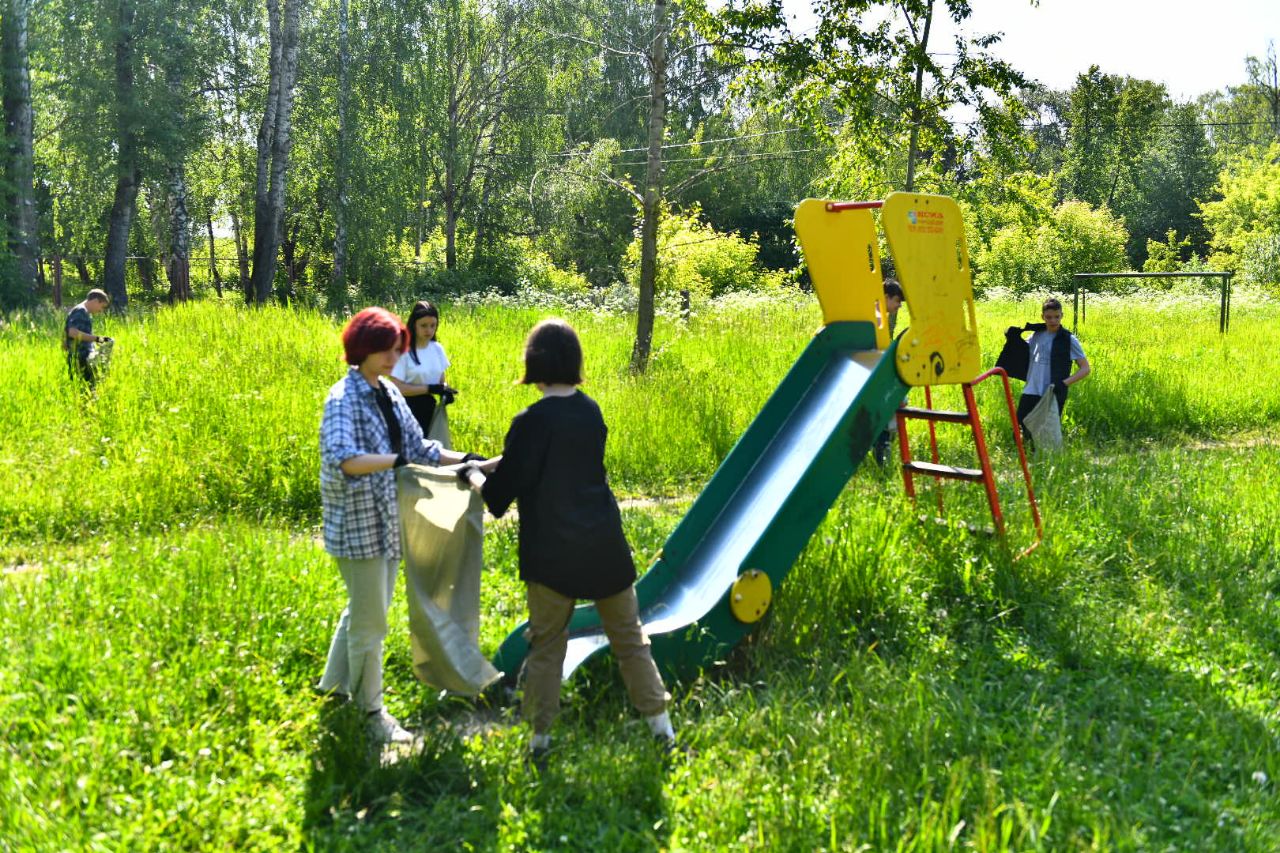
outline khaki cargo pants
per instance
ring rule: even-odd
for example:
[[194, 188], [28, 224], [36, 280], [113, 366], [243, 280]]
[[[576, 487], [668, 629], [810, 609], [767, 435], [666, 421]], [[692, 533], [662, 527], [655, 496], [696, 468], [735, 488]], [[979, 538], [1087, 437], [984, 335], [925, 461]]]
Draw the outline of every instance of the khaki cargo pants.
[[[568, 643], [568, 625], [576, 602], [543, 585], [531, 581], [527, 586], [529, 652], [526, 662], [523, 712], [537, 734], [547, 734], [559, 710], [562, 671]], [[664, 712], [669, 698], [651, 654], [650, 643], [641, 626], [634, 586], [628, 586], [622, 593], [594, 602], [632, 703], [642, 715], [648, 717]]]

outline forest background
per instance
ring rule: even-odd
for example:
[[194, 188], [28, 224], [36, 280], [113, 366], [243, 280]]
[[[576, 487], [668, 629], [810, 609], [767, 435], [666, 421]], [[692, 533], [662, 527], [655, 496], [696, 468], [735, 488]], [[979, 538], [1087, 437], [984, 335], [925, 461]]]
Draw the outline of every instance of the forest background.
[[[978, 289], [1064, 291], [1075, 272], [1231, 270], [1240, 283], [1274, 291], [1280, 283], [1280, 82], [1274, 45], [1261, 57], [1242, 57], [1240, 84], [1180, 102], [1161, 83], [1087, 68], [1065, 92], [1043, 88], [991, 53], [999, 36], [970, 30], [971, 7], [961, 0], [834, 0], [818, 5], [814, 25], [798, 33], [778, 1], [701, 5], [701, 1], [537, 0], [49, 0], [5, 0], [2, 11], [5, 231], [0, 248], [0, 309], [60, 306], [94, 285], [109, 291], [115, 310], [200, 296], [316, 305], [339, 313], [367, 303], [489, 292], [552, 291], [637, 313], [633, 367], [647, 364], [654, 310], [683, 290], [694, 302], [733, 291], [805, 284], [789, 220], [796, 201], [810, 195], [876, 199], [895, 189], [947, 193], [964, 204]], [[944, 15], [958, 35], [943, 44], [931, 32]]]

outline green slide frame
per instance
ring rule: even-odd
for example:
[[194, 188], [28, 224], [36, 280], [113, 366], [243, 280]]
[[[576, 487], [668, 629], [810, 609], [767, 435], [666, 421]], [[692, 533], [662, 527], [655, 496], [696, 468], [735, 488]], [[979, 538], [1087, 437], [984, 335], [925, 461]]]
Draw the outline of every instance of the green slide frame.
[[[650, 635], [654, 656], [665, 677], [678, 680], [694, 676], [721, 659], [755, 627], [734, 617], [730, 605], [732, 579], [751, 568], [767, 574], [776, 595], [787, 573], [908, 392], [895, 369], [896, 340], [882, 353], [876, 350], [876, 328], [869, 322], [835, 322], [824, 327], [811, 341], [667, 539], [658, 556], [636, 586], [642, 621], [648, 626], [680, 589], [687, 596], [693, 573], [704, 571], [708, 555], [691, 562], [695, 550], [722, 525], [730, 523], [736, 497], [743, 488], [769, 488], [769, 481], [751, 477], [766, 456], [785, 449], [805, 470], [787, 480], [785, 496], [771, 516], [752, 519], [753, 542], [727, 584], [706, 594], [705, 612], [691, 624]], [[815, 395], [824, 394], [835, 381], [859, 383], [851, 402], [818, 440], [808, 434], [808, 447], [797, 446]], [[522, 624], [504, 640], [492, 662], [512, 685], [529, 648]], [[590, 603], [576, 607], [569, 626], [571, 645], [577, 637], [600, 633], [598, 614]], [[866, 367], [865, 377], [850, 380], [838, 362], [853, 360]], [[601, 641], [583, 660], [606, 647]], [[565, 678], [570, 677], [574, 663], [566, 667]]]

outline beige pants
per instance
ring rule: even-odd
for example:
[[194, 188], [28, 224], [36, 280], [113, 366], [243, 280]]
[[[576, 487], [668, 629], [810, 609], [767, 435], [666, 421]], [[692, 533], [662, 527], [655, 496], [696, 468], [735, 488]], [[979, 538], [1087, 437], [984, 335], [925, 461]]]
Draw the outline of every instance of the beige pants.
[[383, 641], [387, 633], [387, 615], [398, 572], [399, 558], [378, 557], [367, 559], [335, 558], [348, 592], [348, 605], [341, 613], [330, 647], [326, 667], [319, 686], [321, 692], [338, 691], [350, 695], [362, 710], [375, 711], [382, 708], [383, 683], [382, 678]]
[[[535, 734], [547, 734], [559, 710], [562, 670], [568, 642], [568, 625], [576, 602], [541, 584], [530, 582], [527, 587], [529, 653], [526, 664], [524, 694], [524, 715], [531, 721]], [[634, 587], [630, 586], [621, 593], [594, 602], [632, 703], [642, 715], [648, 717], [664, 712], [669, 698], [651, 654], [649, 640], [641, 626]]]

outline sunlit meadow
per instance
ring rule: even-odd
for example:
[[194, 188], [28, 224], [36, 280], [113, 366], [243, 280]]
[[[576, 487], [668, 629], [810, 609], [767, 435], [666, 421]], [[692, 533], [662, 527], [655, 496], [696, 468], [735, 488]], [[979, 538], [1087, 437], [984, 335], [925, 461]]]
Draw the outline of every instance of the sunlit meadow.
[[[1270, 850], [1280, 847], [1280, 566], [1278, 305], [1238, 296], [1230, 334], [1219, 336], [1213, 298], [1163, 295], [1094, 301], [1078, 332], [1096, 373], [1070, 397], [1066, 451], [1033, 460], [1049, 537], [1033, 555], [1015, 563], [1001, 542], [918, 519], [895, 471], [860, 470], [793, 570], [760, 632], [716, 670], [675, 690], [674, 719], [689, 752], [664, 760], [636, 724], [611, 665], [592, 665], [570, 685], [551, 768], [541, 777], [523, 762], [528, 737], [512, 708], [436, 695], [411, 676], [404, 605], [393, 605], [387, 676], [391, 709], [423, 734], [421, 748], [392, 760], [367, 750], [355, 714], [312, 693], [343, 597], [336, 571], [318, 546], [317, 425], [323, 392], [342, 372], [338, 321], [317, 313], [198, 304], [100, 324], [117, 342], [109, 372], [92, 398], [66, 382], [54, 317], [12, 318], [0, 333], [0, 776], [0, 849], [535, 849]], [[587, 386], [610, 422], [609, 466], [640, 563], [653, 553], [821, 323], [815, 304], [800, 298], [736, 300], [658, 325], [653, 366], [642, 378], [629, 375], [630, 318], [564, 308], [587, 348]], [[457, 447], [497, 453], [510, 416], [534, 398], [517, 380], [523, 334], [552, 308], [496, 302], [444, 307], [440, 336], [454, 362], [448, 379], [462, 391], [450, 417]], [[522, 617], [513, 525], [503, 520], [488, 529], [482, 643], [489, 652]], [[988, 383], [980, 395], [1018, 545], [1029, 538], [1002, 395]], [[984, 354], [993, 361], [1007, 325], [1037, 319], [1037, 303], [980, 303]], [[948, 486], [948, 517], [986, 523], [980, 490]], [[947, 461], [972, 464], [963, 432], [941, 432]]]

